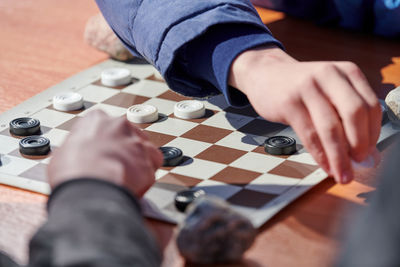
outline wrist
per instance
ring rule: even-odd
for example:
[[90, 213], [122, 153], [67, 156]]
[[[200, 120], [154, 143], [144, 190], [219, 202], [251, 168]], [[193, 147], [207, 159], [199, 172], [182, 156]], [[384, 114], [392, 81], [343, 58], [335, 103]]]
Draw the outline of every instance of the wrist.
[[247, 85], [248, 82], [252, 80], [249, 78], [254, 71], [262, 68], [262, 71], [266, 71], [268, 67], [270, 67], [276, 64], [285, 63], [295, 62], [296, 60], [290, 56], [281, 49], [274, 45], [270, 45], [266, 46], [263, 46], [248, 50], [245, 51], [240, 54], [235, 59], [232, 63], [230, 69], [228, 80], [229, 85], [236, 88], [242, 92], [247, 95], [249, 89], [253, 88]]

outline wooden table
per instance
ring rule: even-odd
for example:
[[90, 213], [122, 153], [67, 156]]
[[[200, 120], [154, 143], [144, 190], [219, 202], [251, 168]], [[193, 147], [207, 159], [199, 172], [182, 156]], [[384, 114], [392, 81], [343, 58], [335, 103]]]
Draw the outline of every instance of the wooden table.
[[[106, 55], [91, 48], [83, 42], [83, 31], [87, 19], [99, 11], [92, 0], [25, 0], [21, 1], [9, 0], [1, 0], [0, 8], [0, 113], [74, 74], [107, 58]], [[373, 188], [377, 171], [358, 173], [356, 181], [346, 186], [335, 185], [332, 180], [326, 180], [289, 206], [261, 228], [255, 244], [247, 254], [241, 266], [327, 266], [336, 257], [341, 237], [344, 231], [343, 223], [350, 217], [346, 211], [363, 207]], [[366, 74], [376, 92], [381, 98], [391, 89], [400, 84], [400, 45], [394, 41], [333, 29], [320, 28], [307, 22], [285, 17], [282, 13], [259, 9], [261, 16], [278, 39], [282, 41], [290, 54], [301, 60], [348, 60], [356, 62]], [[46, 196], [0, 185], [0, 249], [5, 251], [21, 262], [26, 261], [27, 243], [30, 237], [46, 217], [45, 208]], [[151, 220], [149, 223], [166, 245], [164, 266], [183, 266], [184, 262], [178, 255], [172, 238], [173, 226]]]

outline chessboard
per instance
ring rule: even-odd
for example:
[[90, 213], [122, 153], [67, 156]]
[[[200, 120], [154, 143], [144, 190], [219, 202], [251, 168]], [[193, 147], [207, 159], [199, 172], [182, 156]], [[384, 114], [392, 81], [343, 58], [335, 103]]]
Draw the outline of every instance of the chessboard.
[[[225, 200], [235, 209], [250, 219], [254, 226], [259, 227], [288, 204], [325, 179], [327, 175], [316, 163], [303, 147], [300, 141], [291, 128], [285, 125], [265, 121], [250, 107], [239, 109], [229, 106], [222, 95], [201, 100], [207, 109], [203, 118], [189, 120], [177, 118], [174, 114], [174, 105], [178, 102], [189, 98], [171, 91], [152, 66], [141, 62], [127, 64], [111, 60], [107, 60], [77, 74], [31, 98], [12, 109], [0, 115], [0, 183], [46, 194], [50, 194], [50, 188], [47, 182], [46, 170], [51, 154], [47, 156], [24, 156], [19, 151], [19, 138], [12, 135], [9, 130], [9, 121], [19, 117], [31, 117], [39, 120], [41, 124], [41, 135], [50, 139], [52, 151], [58, 149], [76, 121], [91, 110], [100, 109], [115, 117], [126, 116], [127, 109], [134, 104], [149, 104], [158, 108], [160, 118], [154, 123], [137, 124], [149, 137], [156, 146], [171, 146], [181, 148], [185, 157], [180, 165], [173, 167], [162, 167], [156, 173], [156, 182], [141, 201], [145, 216], [177, 224], [185, 218], [185, 214], [178, 211], [174, 205], [174, 199], [177, 192], [189, 189], [202, 189], [208, 194], [217, 196]], [[268, 154], [264, 151], [263, 143], [269, 136], [281, 135], [295, 138], [297, 142], [297, 152], [287, 156], [276, 156]], [[67, 91], [80, 93], [84, 99], [84, 108], [70, 112], [57, 111], [52, 104], [53, 95]], [[132, 81], [125, 86], [112, 87], [103, 85], [100, 78], [102, 71], [112, 67], [128, 68], [132, 74]], [[383, 125], [379, 142], [384, 140], [398, 131], [392, 128], [390, 121], [386, 121]]]

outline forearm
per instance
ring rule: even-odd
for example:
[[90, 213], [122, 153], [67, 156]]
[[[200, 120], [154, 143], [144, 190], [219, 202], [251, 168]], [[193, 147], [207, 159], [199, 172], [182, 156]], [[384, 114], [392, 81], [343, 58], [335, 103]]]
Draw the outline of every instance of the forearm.
[[142, 220], [136, 200], [126, 191], [112, 184], [103, 181], [88, 179], [80, 179], [65, 183], [58, 187], [50, 198], [48, 206], [49, 212], [48, 220], [34, 236], [30, 244], [30, 266], [160, 266], [161, 257], [156, 243], [145, 227]]

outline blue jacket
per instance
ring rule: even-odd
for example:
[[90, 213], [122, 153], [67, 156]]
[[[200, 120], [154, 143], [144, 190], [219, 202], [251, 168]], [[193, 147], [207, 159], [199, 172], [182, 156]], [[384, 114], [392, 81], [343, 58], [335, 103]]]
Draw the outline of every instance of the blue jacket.
[[[282, 47], [262, 22], [252, 4], [247, 0], [141, 0], [96, 0], [105, 18], [118, 36], [126, 46], [134, 55], [143, 57], [157, 68], [165, 78], [170, 88], [181, 94], [196, 97], [205, 97], [217, 94], [223, 93], [230, 104], [234, 106], [242, 106], [248, 104], [247, 98], [239, 91], [228, 86], [227, 82], [230, 65], [235, 57], [242, 52], [257, 46], [270, 44]], [[359, 28], [371, 27], [377, 33], [395, 36], [400, 34], [400, 0], [302, 0], [253, 0], [256, 4], [285, 11], [291, 14], [310, 17], [321, 22], [336, 23], [346, 27]]]

